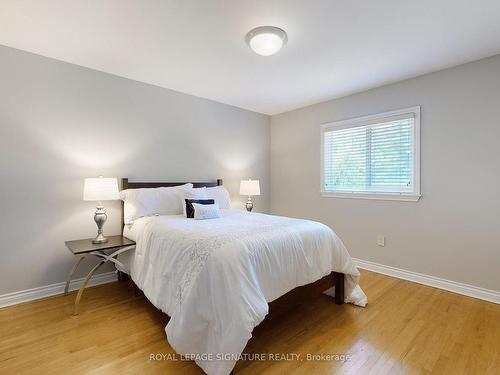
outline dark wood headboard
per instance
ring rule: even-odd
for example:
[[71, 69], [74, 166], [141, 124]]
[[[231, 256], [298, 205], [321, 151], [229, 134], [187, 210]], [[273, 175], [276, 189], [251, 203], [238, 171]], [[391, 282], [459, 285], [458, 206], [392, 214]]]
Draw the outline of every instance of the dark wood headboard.
[[[130, 189], [148, 188], [171, 187], [183, 185], [189, 182], [130, 182], [128, 178], [121, 178], [121, 190]], [[194, 188], [208, 187], [223, 186], [223, 179], [218, 179], [214, 182], [192, 182]], [[124, 206], [122, 201], [121, 220], [121, 227], [123, 232], [124, 220]]]

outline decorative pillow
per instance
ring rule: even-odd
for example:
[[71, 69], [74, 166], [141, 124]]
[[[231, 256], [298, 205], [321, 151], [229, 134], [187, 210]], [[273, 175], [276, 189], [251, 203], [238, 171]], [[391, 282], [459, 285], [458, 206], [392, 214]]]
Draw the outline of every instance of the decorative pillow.
[[206, 188], [206, 198], [213, 199], [215, 200], [221, 209], [227, 209], [231, 208], [231, 200], [229, 194], [227, 190], [224, 186], [218, 186], [214, 187]]
[[185, 203], [186, 217], [189, 218], [193, 218], [195, 214], [194, 204], [201, 205], [212, 205], [216, 202], [212, 199], [185, 199]]
[[184, 216], [187, 216], [186, 211], [186, 205], [185, 200], [188, 199], [196, 199], [194, 200], [206, 199], [206, 188], [190, 188], [192, 189], [187, 189], [183, 190], [180, 196], [181, 197], [180, 202], [182, 206], [182, 211], [180, 212], [183, 212]]
[[183, 205], [179, 198], [185, 191], [193, 190], [193, 184], [186, 184], [173, 187], [149, 188], [133, 189], [121, 190], [120, 197], [124, 202], [124, 223], [129, 224], [140, 217], [158, 215], [172, 215], [181, 214], [183, 210]]
[[218, 218], [220, 217], [220, 212], [218, 204], [214, 203], [215, 204], [204, 204], [192, 203], [192, 204], [194, 208], [194, 219], [199, 220]]

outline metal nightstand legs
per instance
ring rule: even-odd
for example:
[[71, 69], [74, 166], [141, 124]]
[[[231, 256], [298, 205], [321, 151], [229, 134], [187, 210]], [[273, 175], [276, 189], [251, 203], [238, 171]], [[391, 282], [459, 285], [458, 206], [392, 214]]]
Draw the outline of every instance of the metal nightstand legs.
[[95, 272], [105, 263], [106, 263], [106, 260], [101, 260], [89, 273], [84, 280], [79, 290], [75, 300], [74, 311], [73, 315], [78, 315], [79, 310], [78, 312], [79, 303], [81, 299], [83, 292], [89, 281]]
[[127, 246], [128, 247], [121, 248], [112, 253], [108, 255], [103, 251], [93, 251], [84, 255], [78, 256], [67, 278], [66, 282], [64, 295], [68, 295], [69, 286], [71, 279], [76, 271], [81, 262], [86, 256], [88, 254], [93, 255], [97, 257], [102, 258], [99, 262], [88, 274], [85, 278], [80, 287], [77, 295], [75, 300], [74, 309], [74, 315], [78, 315], [78, 309], [81, 298], [84, 290], [88, 284], [91, 278], [94, 274], [104, 263], [111, 262], [116, 264], [124, 268], [123, 264], [116, 259], [118, 255], [124, 252], [135, 248], [135, 245]]
[[67, 296], [68, 294], [70, 282], [76, 270], [80, 264], [81, 262], [85, 257], [85, 255], [83, 255], [75, 258], [75, 261], [73, 266], [67, 277], [65, 286], [64, 295]]

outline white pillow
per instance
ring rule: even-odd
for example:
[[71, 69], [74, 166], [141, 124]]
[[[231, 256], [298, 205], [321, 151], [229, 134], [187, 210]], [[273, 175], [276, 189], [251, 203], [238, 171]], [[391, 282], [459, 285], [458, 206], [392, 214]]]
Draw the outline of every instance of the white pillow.
[[191, 183], [173, 187], [149, 188], [133, 189], [121, 190], [120, 197], [124, 202], [124, 223], [129, 224], [140, 217], [158, 215], [176, 215], [182, 213], [182, 206], [179, 198], [184, 191], [192, 189]]
[[224, 186], [218, 186], [214, 187], [206, 188], [206, 199], [214, 199], [215, 201], [221, 209], [227, 209], [231, 208], [231, 200], [229, 194], [227, 190]]
[[217, 203], [213, 204], [206, 205], [202, 204], [192, 203], [194, 210], [194, 219], [199, 220], [218, 218], [220, 217], [220, 212], [219, 207]]
[[196, 188], [184, 189], [180, 194], [180, 203], [182, 206], [181, 212], [186, 216], [186, 206], [185, 199], [206, 199], [206, 187], [201, 187], [203, 188]]

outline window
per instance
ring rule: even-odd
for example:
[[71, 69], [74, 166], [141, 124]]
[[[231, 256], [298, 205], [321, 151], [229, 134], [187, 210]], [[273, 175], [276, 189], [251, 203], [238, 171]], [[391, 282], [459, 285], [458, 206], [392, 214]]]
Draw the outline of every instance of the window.
[[406, 109], [370, 116], [325, 124], [321, 126], [322, 158], [322, 193], [326, 196], [349, 198], [385, 199], [417, 201], [420, 196], [419, 171], [420, 106]]

